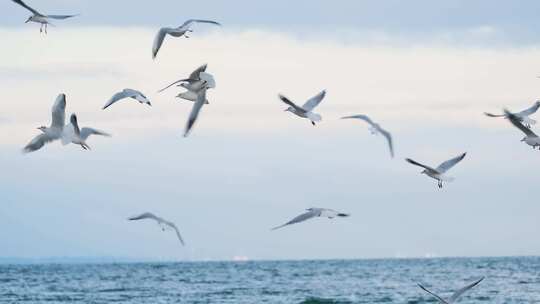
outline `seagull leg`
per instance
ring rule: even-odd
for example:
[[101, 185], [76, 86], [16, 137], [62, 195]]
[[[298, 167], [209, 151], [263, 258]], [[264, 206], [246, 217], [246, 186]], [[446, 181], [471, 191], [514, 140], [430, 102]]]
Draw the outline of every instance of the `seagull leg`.
[[47, 34], [47, 29], [48, 25], [46, 23], [45, 25], [45, 34]]
[[43, 24], [40, 24], [40, 33], [44, 32], [43, 31]]

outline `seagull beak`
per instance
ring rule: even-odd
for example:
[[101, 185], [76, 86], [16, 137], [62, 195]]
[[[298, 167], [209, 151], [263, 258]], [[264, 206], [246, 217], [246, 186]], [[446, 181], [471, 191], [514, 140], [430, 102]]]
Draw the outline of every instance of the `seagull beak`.
[[152, 106], [152, 105], [149, 101], [148, 104], [147, 102], [148, 106]]

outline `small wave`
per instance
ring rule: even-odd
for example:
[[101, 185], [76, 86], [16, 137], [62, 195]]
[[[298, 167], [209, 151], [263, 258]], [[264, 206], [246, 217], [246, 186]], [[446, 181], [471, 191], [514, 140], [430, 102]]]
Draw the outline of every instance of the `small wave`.
[[313, 298], [308, 298], [299, 303], [300, 304], [347, 304], [352, 303], [352, 302], [335, 299], [321, 298], [315, 298], [311, 297]]

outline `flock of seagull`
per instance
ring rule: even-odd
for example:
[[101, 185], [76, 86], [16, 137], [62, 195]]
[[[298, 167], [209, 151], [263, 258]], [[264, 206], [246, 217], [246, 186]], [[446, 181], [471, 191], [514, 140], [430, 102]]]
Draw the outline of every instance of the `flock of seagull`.
[[[25, 153], [37, 151], [42, 148], [48, 143], [58, 140], [64, 145], [72, 144], [79, 145], [85, 150], [90, 150], [90, 146], [86, 142], [91, 135], [112, 136], [108, 133], [89, 127], [80, 128], [76, 114], [71, 114], [68, 125], [65, 121], [66, 101], [66, 94], [59, 94], [52, 107], [52, 119], [49, 127], [43, 126], [37, 128], [42, 132], [33, 138], [23, 149]], [[204, 64], [192, 72], [188, 77], [175, 81], [158, 91], [160, 93], [173, 86], [182, 87], [187, 91], [178, 94], [177, 97], [194, 102], [184, 130], [184, 137], [189, 136], [203, 106], [209, 103], [207, 96], [207, 90], [217, 87], [213, 75], [207, 72], [207, 65]], [[529, 117], [540, 109], [540, 101], [536, 101], [533, 106], [522, 111], [513, 113], [504, 108], [502, 114], [483, 113], [489, 117], [499, 117], [507, 119], [510, 123], [525, 134], [523, 141], [534, 149], [540, 148], [540, 137], [531, 130], [531, 126], [537, 122]], [[307, 119], [314, 126], [322, 120], [322, 116], [314, 111], [326, 96], [326, 91], [324, 90], [300, 105], [281, 94], [278, 95], [279, 99], [288, 106], [285, 110], [301, 118]], [[212, 20], [190, 19], [178, 27], [164, 27], [159, 30], [155, 37], [152, 48], [152, 58], [155, 59], [167, 36], [189, 38], [187, 34], [193, 32], [191, 28], [193, 24], [202, 23], [217, 25], [222, 25]], [[455, 179], [446, 173], [465, 158], [466, 152], [445, 161], [436, 167], [425, 165], [407, 157], [406, 162], [424, 169], [421, 173], [435, 179], [439, 188], [443, 188], [443, 182], [449, 182]], [[274, 230], [309, 220], [318, 217], [331, 219], [339, 217], [348, 217], [349, 214], [325, 208], [309, 208], [303, 213], [282, 225], [272, 228]], [[47, 25], [53, 25], [50, 20], [60, 20], [74, 17], [79, 15], [49, 15], [43, 14], [29, 6], [21, 0], [11, 0], [33, 13], [25, 22], [34, 22], [40, 24], [40, 32], [47, 33]], [[123, 100], [133, 100], [152, 107], [150, 100], [140, 91], [127, 88], [114, 94], [103, 106], [103, 110]], [[387, 141], [390, 156], [394, 158], [394, 147], [391, 133], [384, 129], [366, 115], [361, 114], [341, 117], [344, 119], [351, 119], [363, 121], [369, 125], [369, 131], [375, 135], [381, 134]], [[184, 245], [184, 241], [176, 225], [169, 221], [149, 212], [127, 219], [131, 221], [150, 220], [157, 222], [163, 231], [169, 229], [174, 230], [180, 243]], [[484, 277], [458, 290], [450, 298], [444, 299], [418, 283], [420, 288], [430, 294], [440, 303], [447, 304], [454, 303], [461, 295], [481, 282]]]

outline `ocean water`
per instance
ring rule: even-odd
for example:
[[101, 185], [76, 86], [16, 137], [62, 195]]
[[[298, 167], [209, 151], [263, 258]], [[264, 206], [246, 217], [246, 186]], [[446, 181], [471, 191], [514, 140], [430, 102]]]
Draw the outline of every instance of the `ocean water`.
[[279, 261], [275, 262], [210, 262], [113, 264], [0, 265], [0, 303], [226, 303], [436, 303], [433, 299], [417, 287], [415, 283], [420, 282], [442, 296], [449, 296], [453, 291], [484, 275], [485, 280], [461, 298], [460, 303], [540, 303], [540, 258], [530, 257], [510, 258], [483, 258], [376, 260]]

